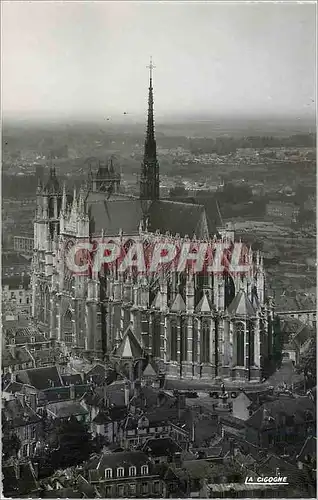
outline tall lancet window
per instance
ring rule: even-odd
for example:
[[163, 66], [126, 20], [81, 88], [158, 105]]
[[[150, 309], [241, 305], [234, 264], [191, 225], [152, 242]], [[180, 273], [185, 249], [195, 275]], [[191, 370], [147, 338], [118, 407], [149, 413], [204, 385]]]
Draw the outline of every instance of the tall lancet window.
[[255, 348], [254, 344], [255, 340], [255, 326], [252, 321], [249, 321], [248, 328], [249, 348], [249, 366], [254, 366], [255, 364]]
[[161, 340], [160, 336], [161, 330], [161, 318], [160, 313], [155, 313], [153, 319], [153, 336], [152, 341], [153, 347], [152, 345], [153, 356], [158, 357], [160, 357], [160, 344]]
[[204, 363], [209, 363], [210, 361], [210, 323], [207, 321], [203, 321], [202, 324], [201, 334], [202, 338], [201, 343], [201, 362]]
[[234, 299], [235, 295], [235, 285], [233, 280], [231, 276], [227, 273], [225, 273], [224, 276], [224, 285], [225, 289], [224, 293], [225, 309], [229, 306]]
[[178, 331], [177, 322], [173, 319], [170, 324], [170, 345], [171, 361], [177, 361], [177, 345]]
[[47, 322], [49, 321], [50, 315], [50, 295], [48, 287], [46, 287], [44, 295], [44, 321]]
[[196, 363], [197, 362], [198, 352], [198, 322], [196, 318], [193, 318], [193, 344], [192, 342], [193, 348], [193, 359]]
[[73, 321], [72, 312], [68, 309], [65, 314], [63, 320], [63, 328], [65, 340], [65, 343], [70, 344], [72, 344], [73, 340]]
[[236, 365], [239, 366], [244, 366], [244, 324], [240, 322], [235, 324], [235, 330], [236, 350]]
[[180, 328], [180, 360], [182, 361], [186, 361], [188, 357], [187, 350], [188, 352], [187, 339], [187, 322], [185, 318], [181, 317]]

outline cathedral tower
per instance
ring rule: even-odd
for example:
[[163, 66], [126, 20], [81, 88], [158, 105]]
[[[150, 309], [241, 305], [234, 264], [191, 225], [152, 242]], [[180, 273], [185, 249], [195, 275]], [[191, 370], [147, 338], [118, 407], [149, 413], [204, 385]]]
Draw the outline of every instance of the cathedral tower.
[[148, 103], [148, 115], [146, 136], [143, 161], [142, 166], [140, 188], [140, 198], [143, 200], [155, 200], [159, 199], [159, 165], [157, 159], [156, 143], [154, 129], [153, 93], [152, 74], [154, 68], [151, 58], [149, 67], [150, 77]]

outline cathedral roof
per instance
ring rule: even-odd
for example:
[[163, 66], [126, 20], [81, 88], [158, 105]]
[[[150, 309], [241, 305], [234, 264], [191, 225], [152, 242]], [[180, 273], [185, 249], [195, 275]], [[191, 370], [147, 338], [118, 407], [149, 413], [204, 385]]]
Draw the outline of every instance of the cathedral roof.
[[255, 316], [255, 310], [252, 304], [246, 294], [244, 290], [240, 290], [236, 295], [235, 297], [227, 309], [228, 313], [234, 316]]
[[126, 331], [120, 344], [116, 349], [114, 353], [114, 356], [122, 358], [130, 358], [135, 359], [143, 357], [143, 351], [141, 346], [134, 334], [129, 326]]
[[150, 206], [148, 214], [149, 220], [148, 229], [153, 232], [158, 230], [163, 234], [169, 231], [172, 235], [179, 234], [183, 236], [187, 235], [191, 237], [195, 235], [199, 238], [204, 238], [208, 236], [208, 226], [204, 206], [188, 203], [184, 203], [167, 200], [158, 200], [153, 202]]
[[186, 311], [186, 306], [184, 300], [180, 294], [177, 294], [177, 295], [171, 307], [171, 312], [182, 312]]
[[86, 201], [88, 209], [88, 213], [91, 224], [91, 234], [100, 234], [102, 229], [106, 235], [118, 235], [121, 229], [124, 234], [132, 235], [138, 233], [140, 222], [143, 217], [142, 207], [140, 200], [131, 198], [111, 198], [107, 200], [104, 194], [104, 197], [99, 197], [98, 201], [91, 202], [89, 196]]
[[205, 292], [203, 296], [197, 305], [195, 311], [195, 312], [200, 313], [208, 313], [212, 311], [212, 307], [213, 307], [209, 298]]

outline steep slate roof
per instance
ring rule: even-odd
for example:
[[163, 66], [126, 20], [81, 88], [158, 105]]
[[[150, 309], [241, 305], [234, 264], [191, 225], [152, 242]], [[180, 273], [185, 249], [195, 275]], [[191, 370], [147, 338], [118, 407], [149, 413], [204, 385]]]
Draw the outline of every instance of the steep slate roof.
[[197, 305], [195, 309], [195, 312], [198, 313], [207, 313], [211, 312], [213, 307], [209, 298], [205, 292], [203, 296]]
[[169, 231], [171, 235], [179, 234], [183, 238], [186, 234], [191, 238], [194, 234], [199, 238], [208, 238], [208, 225], [204, 206], [188, 203], [184, 203], [167, 200], [158, 200], [151, 203], [148, 213], [149, 221], [148, 230], [152, 232], [158, 230], [163, 234]]
[[[268, 427], [280, 425], [279, 418], [280, 415], [295, 416], [296, 421], [301, 422], [305, 421], [305, 412], [310, 411], [315, 419], [316, 409], [316, 404], [308, 397], [300, 397], [296, 398], [284, 398], [271, 402], [263, 404], [246, 422], [246, 425], [250, 426], [259, 430]], [[270, 420], [266, 420], [268, 416]]]
[[100, 383], [106, 379], [107, 375], [107, 370], [105, 366], [101, 364], [98, 363], [87, 372], [86, 372], [85, 376], [85, 380], [88, 381], [92, 380], [92, 381], [96, 383]]
[[114, 469], [118, 467], [123, 467], [127, 469], [131, 466], [141, 467], [143, 465], [149, 465], [149, 459], [147, 455], [143, 452], [139, 451], [124, 451], [122, 452], [110, 453], [102, 454], [99, 459], [99, 460], [96, 466], [96, 458], [89, 466], [89, 476], [91, 480], [97, 480], [101, 477], [104, 477], [105, 469], [109, 468]]
[[171, 307], [171, 312], [182, 312], [186, 311], [186, 306], [183, 297], [179, 294], [178, 293]]
[[17, 374], [16, 379], [19, 382], [30, 385], [34, 387], [39, 390], [47, 389], [53, 386], [52, 383], [54, 384], [54, 387], [60, 387], [64, 385], [62, 379], [58, 370], [56, 366], [46, 367], [19, 371]]
[[123, 199], [114, 199], [110, 198], [108, 201], [105, 196], [104, 199], [97, 202], [89, 202], [89, 198], [87, 201], [89, 220], [90, 218], [90, 232], [93, 234], [100, 234], [103, 229], [105, 235], [118, 235], [120, 230], [122, 230], [124, 234], [130, 235], [138, 233], [140, 223], [143, 218], [142, 206], [140, 200], [131, 198]]
[[254, 308], [251, 303], [244, 290], [240, 290], [236, 295], [232, 302], [231, 303], [228, 307], [227, 310], [230, 315], [237, 316], [255, 316], [255, 312]]
[[61, 377], [65, 386], [74, 385], [81, 385], [83, 382], [80, 374], [73, 374], [69, 375], [62, 375]]
[[122, 358], [130, 358], [134, 359], [142, 357], [143, 353], [142, 348], [137, 339], [133, 333], [130, 327], [128, 327], [118, 348], [115, 351], [113, 355]]
[[16, 497], [29, 497], [31, 493], [35, 492], [39, 489], [39, 485], [37, 480], [35, 471], [31, 462], [30, 461], [23, 463], [8, 463], [2, 465], [3, 481], [3, 491], [6, 498], [13, 496]]

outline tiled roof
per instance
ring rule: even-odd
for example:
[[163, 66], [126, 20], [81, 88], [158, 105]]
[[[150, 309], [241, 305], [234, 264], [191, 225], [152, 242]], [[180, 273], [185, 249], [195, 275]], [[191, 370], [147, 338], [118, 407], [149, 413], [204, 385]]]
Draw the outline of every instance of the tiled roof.
[[12, 399], [14, 400], [4, 401], [2, 405], [2, 423], [5, 424], [5, 423], [11, 428], [23, 427], [30, 424], [37, 423], [40, 421], [40, 417], [35, 413], [31, 407], [26, 404], [22, 405], [21, 401], [18, 399]]
[[242, 317], [248, 316], [252, 317], [255, 316], [255, 312], [254, 308], [246, 294], [244, 290], [240, 290], [235, 297], [229, 306], [227, 310], [230, 315], [237, 316], [244, 316]]
[[[8, 350], [10, 349], [4, 348], [2, 351], [2, 366], [5, 367], [21, 365], [25, 363], [33, 363], [33, 361], [32, 357], [28, 351], [28, 350], [23, 347], [19, 348], [16, 348], [14, 353], [14, 357], [13, 354]], [[31, 385], [33, 385], [28, 382], [25, 382], [21, 380], [21, 382]]]
[[208, 238], [208, 226], [204, 206], [188, 203], [184, 203], [167, 200], [159, 200], [152, 203], [148, 212], [149, 222], [148, 230], [152, 232], [159, 230], [163, 235], [167, 232], [173, 235], [178, 234], [183, 238], [186, 234], [191, 238], [194, 234], [199, 238]]
[[113, 469], [118, 467], [122, 467], [126, 468], [130, 466], [134, 466], [139, 467], [149, 464], [149, 458], [144, 452], [140, 451], [122, 451], [124, 452], [109, 453], [101, 455], [99, 460], [97, 464], [94, 468], [96, 468], [99, 474], [104, 475], [105, 468], [109, 468]]
[[246, 421], [246, 424], [254, 428], [259, 429], [279, 425], [279, 415], [291, 416], [295, 416], [295, 419], [299, 422], [303, 422], [305, 419], [305, 412], [310, 411], [315, 417], [316, 411], [316, 405], [309, 397], [287, 398], [288, 397], [264, 404]]
[[18, 372], [16, 377], [17, 381], [30, 385], [34, 387], [39, 390], [47, 389], [51, 387], [60, 387], [64, 385], [59, 372], [56, 366], [51, 367], [47, 367], [32, 369], [25, 370]]
[[82, 379], [80, 374], [73, 374], [71, 375], [62, 375], [61, 377], [65, 386], [74, 385], [81, 385], [82, 383]]

